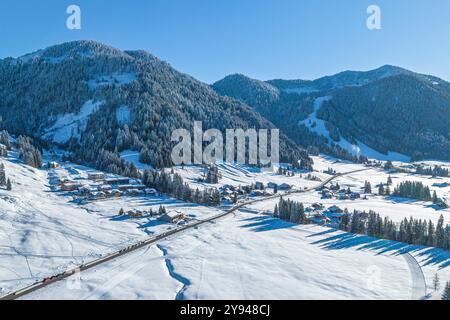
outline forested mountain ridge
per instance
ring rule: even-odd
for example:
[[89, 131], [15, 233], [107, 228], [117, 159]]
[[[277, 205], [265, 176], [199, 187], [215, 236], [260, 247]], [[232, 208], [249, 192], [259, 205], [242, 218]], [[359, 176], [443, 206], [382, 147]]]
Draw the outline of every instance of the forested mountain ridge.
[[[340, 147], [363, 144], [383, 154], [392, 151], [418, 159], [427, 158], [450, 159], [450, 83], [436, 77], [420, 74], [394, 66], [385, 66], [368, 72], [346, 71], [333, 76], [324, 77], [313, 81], [301, 80], [274, 80], [262, 82], [270, 86], [270, 90], [262, 91], [264, 87], [261, 83], [256, 91], [249, 92], [253, 86], [243, 84], [244, 75], [237, 84], [234, 77], [226, 77], [211, 86], [220, 94], [237, 98], [251, 106], [276, 125], [281, 127], [287, 135], [300, 145], [307, 147], [312, 145], [327, 153], [344, 157], [353, 151], [348, 147], [344, 153]], [[318, 122], [323, 122], [325, 129], [317, 129]], [[254, 84], [259, 80], [251, 79], [247, 82]], [[240, 94], [239, 88], [244, 88], [248, 91]], [[321, 104], [314, 104], [321, 98]], [[271, 95], [275, 91], [277, 96]]]
[[[123, 51], [92, 41], [75, 41], [51, 47], [16, 59], [10, 58], [0, 60], [0, 114], [2, 121], [0, 126], [15, 134], [24, 134], [56, 144], [71, 151], [73, 159], [94, 164], [99, 168], [115, 171], [124, 165], [118, 156], [122, 150], [131, 149], [140, 151], [142, 161], [157, 167], [172, 165], [170, 157], [173, 144], [170, 140], [172, 130], [180, 128], [192, 129], [194, 121], [202, 121], [204, 130], [211, 128], [221, 129], [240, 128], [270, 129], [275, 127], [250, 107], [234, 99], [220, 96], [207, 85], [173, 69], [170, 65], [143, 51]], [[304, 160], [305, 164], [311, 162], [307, 154], [288, 138], [280, 134], [280, 154], [282, 161]]]

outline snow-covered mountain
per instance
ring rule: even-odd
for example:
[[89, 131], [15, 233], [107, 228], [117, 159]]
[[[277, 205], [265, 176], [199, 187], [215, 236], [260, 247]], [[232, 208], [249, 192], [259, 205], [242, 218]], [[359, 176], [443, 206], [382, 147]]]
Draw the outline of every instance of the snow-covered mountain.
[[326, 76], [313, 81], [299, 80], [286, 80], [278, 79], [267, 81], [277, 88], [288, 93], [306, 93], [335, 90], [346, 87], [361, 86], [386, 78], [402, 74], [414, 74], [414, 73], [405, 69], [389, 65], [385, 65], [377, 69], [365, 72], [361, 71], [346, 71], [330, 76]]
[[[352, 154], [371, 156], [377, 154], [385, 158], [391, 153], [402, 154], [401, 159], [426, 157], [450, 160], [450, 83], [436, 77], [420, 74], [401, 68], [387, 65], [374, 70], [365, 72], [347, 71], [312, 81], [300, 80], [274, 80], [263, 82], [241, 76], [237, 82], [235, 77], [227, 77], [211, 86], [220, 94], [238, 99], [253, 107], [265, 117], [282, 128], [287, 135], [299, 144], [306, 147], [313, 145], [326, 152], [338, 155], [343, 149]], [[254, 89], [255, 83], [259, 83], [258, 90]], [[247, 79], [247, 85], [242, 82]], [[271, 92], [277, 92], [276, 96]], [[271, 85], [267, 87], [262, 84]]]

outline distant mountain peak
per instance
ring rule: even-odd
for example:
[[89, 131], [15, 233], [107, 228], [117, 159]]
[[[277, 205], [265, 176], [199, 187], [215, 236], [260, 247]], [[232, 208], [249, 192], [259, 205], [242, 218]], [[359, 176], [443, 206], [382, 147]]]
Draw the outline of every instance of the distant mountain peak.
[[232, 74], [217, 82], [212, 85], [213, 89], [223, 95], [235, 98], [246, 103], [257, 100], [261, 103], [265, 102], [266, 103], [278, 99], [280, 93], [279, 89], [267, 82], [262, 81], [250, 78], [242, 74]]

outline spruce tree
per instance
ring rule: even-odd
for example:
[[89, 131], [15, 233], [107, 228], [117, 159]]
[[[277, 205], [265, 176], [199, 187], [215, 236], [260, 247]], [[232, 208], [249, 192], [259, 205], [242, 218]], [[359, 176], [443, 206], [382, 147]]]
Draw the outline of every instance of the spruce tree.
[[433, 193], [432, 200], [432, 202], [435, 204], [437, 204], [438, 200], [437, 194], [435, 190]]
[[435, 273], [435, 275], [433, 279], [433, 287], [434, 291], [438, 291], [440, 287], [440, 282], [439, 277], [437, 273]]
[[6, 186], [7, 182], [6, 178], [5, 167], [3, 163], [0, 163], [0, 186]]
[[379, 195], [384, 195], [385, 193], [384, 187], [382, 183], [380, 183], [378, 191]]
[[279, 217], [279, 213], [278, 204], [275, 204], [274, 213], [274, 217]]
[[387, 182], [388, 185], [392, 185], [393, 182], [391, 176], [389, 175]]
[[441, 215], [437, 224], [435, 233], [436, 241], [436, 246], [440, 248], [445, 248], [446, 246], [446, 240], [444, 226], [444, 218], [442, 214]]

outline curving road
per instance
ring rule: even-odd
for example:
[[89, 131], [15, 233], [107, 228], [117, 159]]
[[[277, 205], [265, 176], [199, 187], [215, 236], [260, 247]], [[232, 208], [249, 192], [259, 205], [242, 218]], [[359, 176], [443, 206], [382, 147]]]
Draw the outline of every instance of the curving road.
[[66, 272], [47, 278], [42, 281], [13, 292], [1, 297], [0, 300], [14, 300], [21, 297], [41, 289], [49, 285], [67, 278], [71, 276], [102, 264], [139, 249], [153, 244], [159, 241], [170, 237], [190, 229], [195, 228], [206, 223], [209, 223], [227, 216], [248, 205], [269, 200], [278, 198], [284, 195], [311, 192], [324, 186], [339, 177], [363, 171], [370, 170], [368, 169], [360, 169], [358, 170], [350, 171], [345, 173], [337, 174], [325, 180], [316, 186], [301, 190], [292, 190], [287, 192], [248, 201], [237, 205], [225, 212], [207, 219], [198, 221], [190, 224], [161, 234], [135, 244], [126, 248], [97, 259]]
[[412, 279], [412, 285], [411, 300], [424, 300], [426, 296], [426, 283], [424, 275], [422, 269], [416, 259], [409, 253], [406, 253], [402, 255], [406, 261], [410, 270], [411, 275]]

